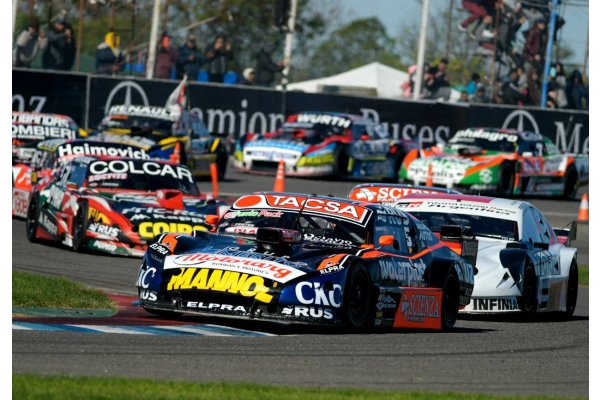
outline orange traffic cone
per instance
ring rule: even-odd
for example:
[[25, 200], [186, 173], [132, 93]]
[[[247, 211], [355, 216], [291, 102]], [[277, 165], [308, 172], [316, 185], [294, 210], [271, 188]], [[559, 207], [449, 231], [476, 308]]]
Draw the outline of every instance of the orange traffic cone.
[[579, 210], [578, 218], [578, 222], [581, 223], [588, 223], [589, 221], [589, 209], [588, 194], [584, 192], [581, 202]]
[[273, 191], [278, 192], [284, 192], [285, 168], [285, 164], [283, 160], [280, 160], [279, 163], [277, 170], [276, 178], [275, 179]]
[[211, 163], [210, 166], [211, 177], [212, 185], [212, 190], [213, 198], [217, 198], [219, 194], [218, 181], [218, 167], [216, 163]]
[[428, 187], [432, 187], [433, 185], [433, 181], [432, 177], [433, 175], [432, 168], [432, 164], [429, 164], [427, 176], [426, 182], [426, 186]]

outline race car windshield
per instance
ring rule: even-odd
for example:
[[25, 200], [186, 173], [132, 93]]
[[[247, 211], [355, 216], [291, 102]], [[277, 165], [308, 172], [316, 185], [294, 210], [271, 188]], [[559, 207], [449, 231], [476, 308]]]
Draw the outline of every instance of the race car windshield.
[[515, 153], [518, 136], [511, 134], [498, 132], [478, 131], [467, 130], [457, 132], [455, 136], [449, 140], [448, 144], [452, 150], [458, 147], [477, 147], [483, 150]]
[[283, 125], [280, 131], [280, 134], [275, 138], [283, 140], [293, 140], [300, 141], [307, 144], [316, 144], [321, 142], [330, 136], [341, 135], [345, 135], [345, 128], [323, 124], [316, 124], [296, 123], [290, 122]]
[[185, 194], [198, 195], [198, 190], [193, 180], [191, 172], [186, 167], [179, 165], [165, 164], [144, 160], [113, 160], [109, 161], [97, 161], [90, 163], [86, 174], [87, 187], [97, 189], [102, 188], [111, 189], [136, 190], [153, 192], [158, 190], [171, 189], [178, 190]]
[[302, 233], [303, 245], [311, 247], [329, 247], [333, 246], [342, 247], [359, 246], [365, 244], [367, 236], [367, 228], [332, 217], [317, 216], [306, 213], [273, 210], [255, 209], [245, 209], [243, 210], [233, 210], [226, 213], [220, 221], [217, 229], [219, 233], [251, 237], [255, 236], [258, 228], [265, 227], [271, 227], [297, 230]]
[[449, 213], [441, 212], [410, 212], [410, 214], [421, 221], [434, 232], [439, 232], [442, 225], [457, 225], [470, 227], [476, 236], [512, 241], [518, 240], [518, 223], [515, 221], [478, 215]]

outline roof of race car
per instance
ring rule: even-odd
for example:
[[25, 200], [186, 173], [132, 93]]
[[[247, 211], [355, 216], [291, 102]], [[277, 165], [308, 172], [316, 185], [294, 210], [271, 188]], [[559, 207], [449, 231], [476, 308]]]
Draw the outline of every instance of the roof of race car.
[[[531, 204], [523, 201], [472, 195], [438, 194], [411, 194], [390, 205], [400, 208], [406, 212], [418, 211], [429, 212], [438, 211], [459, 214], [467, 214], [483, 215], [497, 218], [501, 216], [505, 219], [520, 220], [523, 209]], [[410, 204], [410, 207], [405, 207], [399, 206]]]

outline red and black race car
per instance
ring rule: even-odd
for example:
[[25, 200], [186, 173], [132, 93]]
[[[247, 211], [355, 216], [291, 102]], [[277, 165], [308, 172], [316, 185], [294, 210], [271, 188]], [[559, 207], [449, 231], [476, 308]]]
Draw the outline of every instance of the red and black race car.
[[401, 328], [451, 329], [460, 309], [469, 303], [473, 285], [473, 267], [438, 240], [423, 223], [403, 211], [381, 204], [367, 203], [338, 198], [287, 193], [265, 192], [240, 197], [218, 223], [215, 233], [197, 231], [192, 235], [164, 234], [149, 246], [142, 263], [136, 284], [141, 304], [149, 313], [172, 317], [183, 312], [285, 322], [343, 326], [360, 330], [375, 326]]
[[143, 159], [86, 156], [76, 158], [60, 167], [52, 179], [34, 186], [27, 212], [26, 223], [27, 236], [30, 241], [41, 239], [58, 241], [80, 252], [85, 248], [121, 255], [142, 256], [146, 247], [146, 243], [156, 235], [166, 232], [191, 233], [195, 230], [205, 230], [212, 225], [205, 220], [215, 220], [227, 205], [199, 193], [191, 172], [186, 166], [164, 161]]

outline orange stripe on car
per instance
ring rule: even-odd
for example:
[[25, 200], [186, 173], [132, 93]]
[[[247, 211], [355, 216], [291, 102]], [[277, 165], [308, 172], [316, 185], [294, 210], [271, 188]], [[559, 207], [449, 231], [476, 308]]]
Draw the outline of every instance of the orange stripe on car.
[[321, 270], [330, 267], [330, 266], [339, 265], [343, 258], [347, 256], [347, 254], [338, 254], [331, 257], [329, 257], [323, 260], [319, 265], [317, 269], [317, 270]]
[[505, 158], [499, 158], [489, 163], [475, 166], [470, 168], [466, 170], [465, 175], [469, 175], [484, 169], [490, 168], [498, 165], [505, 161]]

